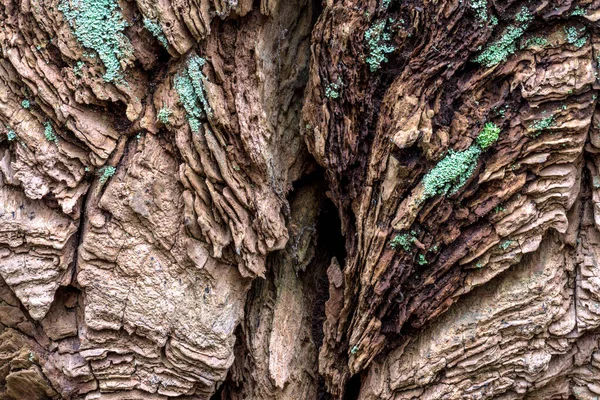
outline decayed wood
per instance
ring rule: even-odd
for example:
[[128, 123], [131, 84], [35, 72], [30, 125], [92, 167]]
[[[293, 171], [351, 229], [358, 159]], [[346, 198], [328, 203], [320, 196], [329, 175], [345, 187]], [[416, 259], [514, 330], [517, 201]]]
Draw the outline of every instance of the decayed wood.
[[263, 0], [1, 0], [0, 17], [0, 399], [466, 399], [590, 399], [600, 395], [598, 335], [600, 323], [599, 214], [600, 116], [597, 105], [599, 3], [595, 2], [328, 0], [323, 2]]

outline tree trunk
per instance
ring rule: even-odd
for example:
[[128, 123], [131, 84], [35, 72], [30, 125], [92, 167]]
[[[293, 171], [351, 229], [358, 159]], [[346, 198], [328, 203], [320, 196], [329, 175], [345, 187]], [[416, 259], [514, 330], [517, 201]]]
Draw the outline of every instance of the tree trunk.
[[600, 2], [481, 0], [422, 1], [380, 0], [71, 0], [0, 0], [0, 400], [75, 399], [95, 400], [476, 399], [597, 399], [600, 393], [600, 114], [597, 110]]

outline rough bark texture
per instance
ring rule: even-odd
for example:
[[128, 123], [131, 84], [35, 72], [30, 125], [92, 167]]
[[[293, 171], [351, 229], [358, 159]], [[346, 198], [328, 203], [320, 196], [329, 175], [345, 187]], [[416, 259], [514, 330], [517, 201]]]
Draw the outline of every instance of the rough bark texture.
[[0, 0], [0, 400], [72, 399], [101, 400], [294, 399], [597, 399], [600, 395], [600, 114], [597, 97], [600, 61], [600, 2], [481, 0], [53, 0]]

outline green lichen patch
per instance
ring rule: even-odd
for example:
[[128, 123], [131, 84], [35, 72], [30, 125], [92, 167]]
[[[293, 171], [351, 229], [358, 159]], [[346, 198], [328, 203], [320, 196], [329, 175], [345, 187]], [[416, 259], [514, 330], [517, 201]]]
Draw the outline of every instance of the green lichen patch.
[[492, 108], [491, 112], [493, 116], [498, 116], [505, 117], [506, 112], [509, 108], [509, 105], [505, 104], [504, 106], [500, 107], [496, 107]]
[[103, 184], [111, 177], [115, 174], [116, 170], [116, 168], [112, 166], [107, 166], [100, 168], [98, 171], [99, 176], [100, 176], [99, 180], [101, 184]]
[[58, 139], [54, 131], [50, 122], [45, 122], [44, 125], [44, 134], [46, 139], [50, 142], [57, 143]]
[[506, 240], [498, 246], [500, 247], [499, 248], [503, 250], [507, 250], [513, 242], [512, 240]]
[[417, 261], [418, 265], [424, 265], [428, 264], [428, 262], [424, 254], [419, 254]]
[[21, 102], [22, 107], [26, 109], [29, 109], [31, 105], [29, 100], [25, 99]]
[[470, 177], [476, 168], [478, 159], [481, 153], [481, 148], [477, 145], [473, 145], [464, 151], [456, 152], [452, 150], [423, 178], [424, 194], [425, 199], [438, 195], [444, 195], [448, 193], [454, 193], [463, 186]]
[[76, 65], [73, 68], [74, 75], [80, 77], [82, 76], [82, 69], [85, 64], [83, 61], [77, 61]]
[[525, 30], [524, 27], [508, 26], [504, 31], [501, 37], [496, 41], [487, 47], [476, 57], [472, 60], [478, 63], [482, 64], [487, 67], [491, 67], [507, 60], [507, 58], [517, 50], [517, 41], [523, 34]]
[[487, 0], [471, 0], [470, 5], [471, 7], [474, 11], [477, 19], [481, 22], [487, 21], [488, 17], [487, 8]]
[[516, 24], [506, 27], [500, 38], [486, 47], [473, 61], [481, 64], [487, 67], [491, 67], [506, 61], [509, 56], [517, 50], [517, 42], [526, 30], [533, 17], [530, 12], [525, 6], [515, 15], [515, 20]]
[[499, 136], [500, 130], [494, 123], [489, 122], [484, 125], [484, 127], [477, 137], [477, 143], [483, 151], [484, 150], [488, 149], [492, 144], [496, 142]]
[[176, 76], [174, 82], [175, 88], [184, 107], [191, 130], [196, 133], [199, 130], [201, 117], [205, 114], [212, 117], [212, 111], [205, 96], [204, 82], [207, 78], [202, 73], [202, 68], [205, 64], [205, 60], [197, 56], [192, 56], [188, 61], [184, 70]]
[[480, 155], [499, 139], [500, 128], [493, 123], [487, 122], [479, 134], [474, 144], [465, 150], [458, 152], [451, 150], [448, 153], [430, 172], [425, 175], [422, 182], [424, 188], [423, 201], [436, 195], [440, 195], [453, 194], [461, 188], [472, 175], [476, 167]]
[[335, 99], [339, 98], [339, 89], [335, 83], [334, 83], [327, 85], [325, 92], [325, 96], [328, 98]]
[[411, 250], [413, 244], [416, 240], [415, 232], [411, 231], [410, 233], [399, 234], [394, 237], [390, 242], [390, 247], [396, 249], [399, 247], [403, 248], [407, 252]]
[[162, 108], [161, 108], [157, 114], [157, 117], [160, 122], [166, 125], [167, 124], [169, 123], [169, 118], [172, 114], [172, 111], [169, 109], [164, 107]]
[[555, 121], [554, 116], [548, 116], [550, 117], [543, 118], [534, 122], [534, 123], [530, 125], [530, 128], [536, 131], [542, 131], [547, 129], [555, 125]]
[[587, 36], [585, 33], [586, 30], [584, 26], [579, 30], [573, 26], [565, 27], [564, 30], [566, 37], [566, 41], [570, 44], [574, 45], [575, 47], [580, 48], [586, 44], [587, 40]]
[[340, 79], [339, 78], [337, 82], [328, 84], [325, 89], [325, 95], [326, 97], [331, 99], [335, 99], [339, 98], [341, 89], [343, 85]]
[[145, 17], [144, 18], [143, 22], [145, 28], [162, 44], [164, 48], [168, 48], [168, 42], [159, 23], [155, 20]]
[[130, 41], [123, 32], [128, 23], [123, 19], [116, 0], [60, 0], [59, 9], [64, 15], [79, 42], [85, 47], [95, 51], [103, 63], [106, 69], [103, 79], [108, 83], [122, 78], [120, 61], [133, 51]]
[[576, 6], [573, 11], [572, 11], [570, 15], [573, 16], [585, 16], [587, 11], [579, 6]]
[[535, 47], [540, 47], [542, 48], [548, 45], [549, 41], [545, 37], [536, 36], [530, 38], [526, 40], [522, 47], [522, 48]]
[[368, 54], [366, 58], [366, 62], [369, 66], [370, 72], [375, 72], [380, 68], [381, 64], [388, 61], [386, 54], [388, 54], [394, 51], [395, 47], [390, 44], [391, 36], [386, 27], [386, 21], [382, 20], [377, 22], [365, 32], [364, 36], [367, 44]]
[[7, 137], [8, 141], [13, 141], [15, 140], [17, 136], [15, 131], [8, 126], [6, 126], [7, 132]]
[[533, 17], [530, 12], [527, 8], [523, 6], [520, 11], [516, 14], [515, 19], [516, 22], [522, 24], [527, 24], [533, 20]]

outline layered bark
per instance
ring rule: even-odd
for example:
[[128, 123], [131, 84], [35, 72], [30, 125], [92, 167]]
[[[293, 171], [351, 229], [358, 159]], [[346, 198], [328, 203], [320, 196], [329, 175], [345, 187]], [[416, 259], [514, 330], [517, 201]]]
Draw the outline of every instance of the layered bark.
[[599, 363], [600, 283], [597, 255], [600, 250], [600, 116], [597, 105], [599, 3], [354, 0], [230, 1], [2, 0], [0, 12], [0, 399], [311, 399], [322, 398], [397, 399], [530, 399], [593, 398], [600, 395]]

